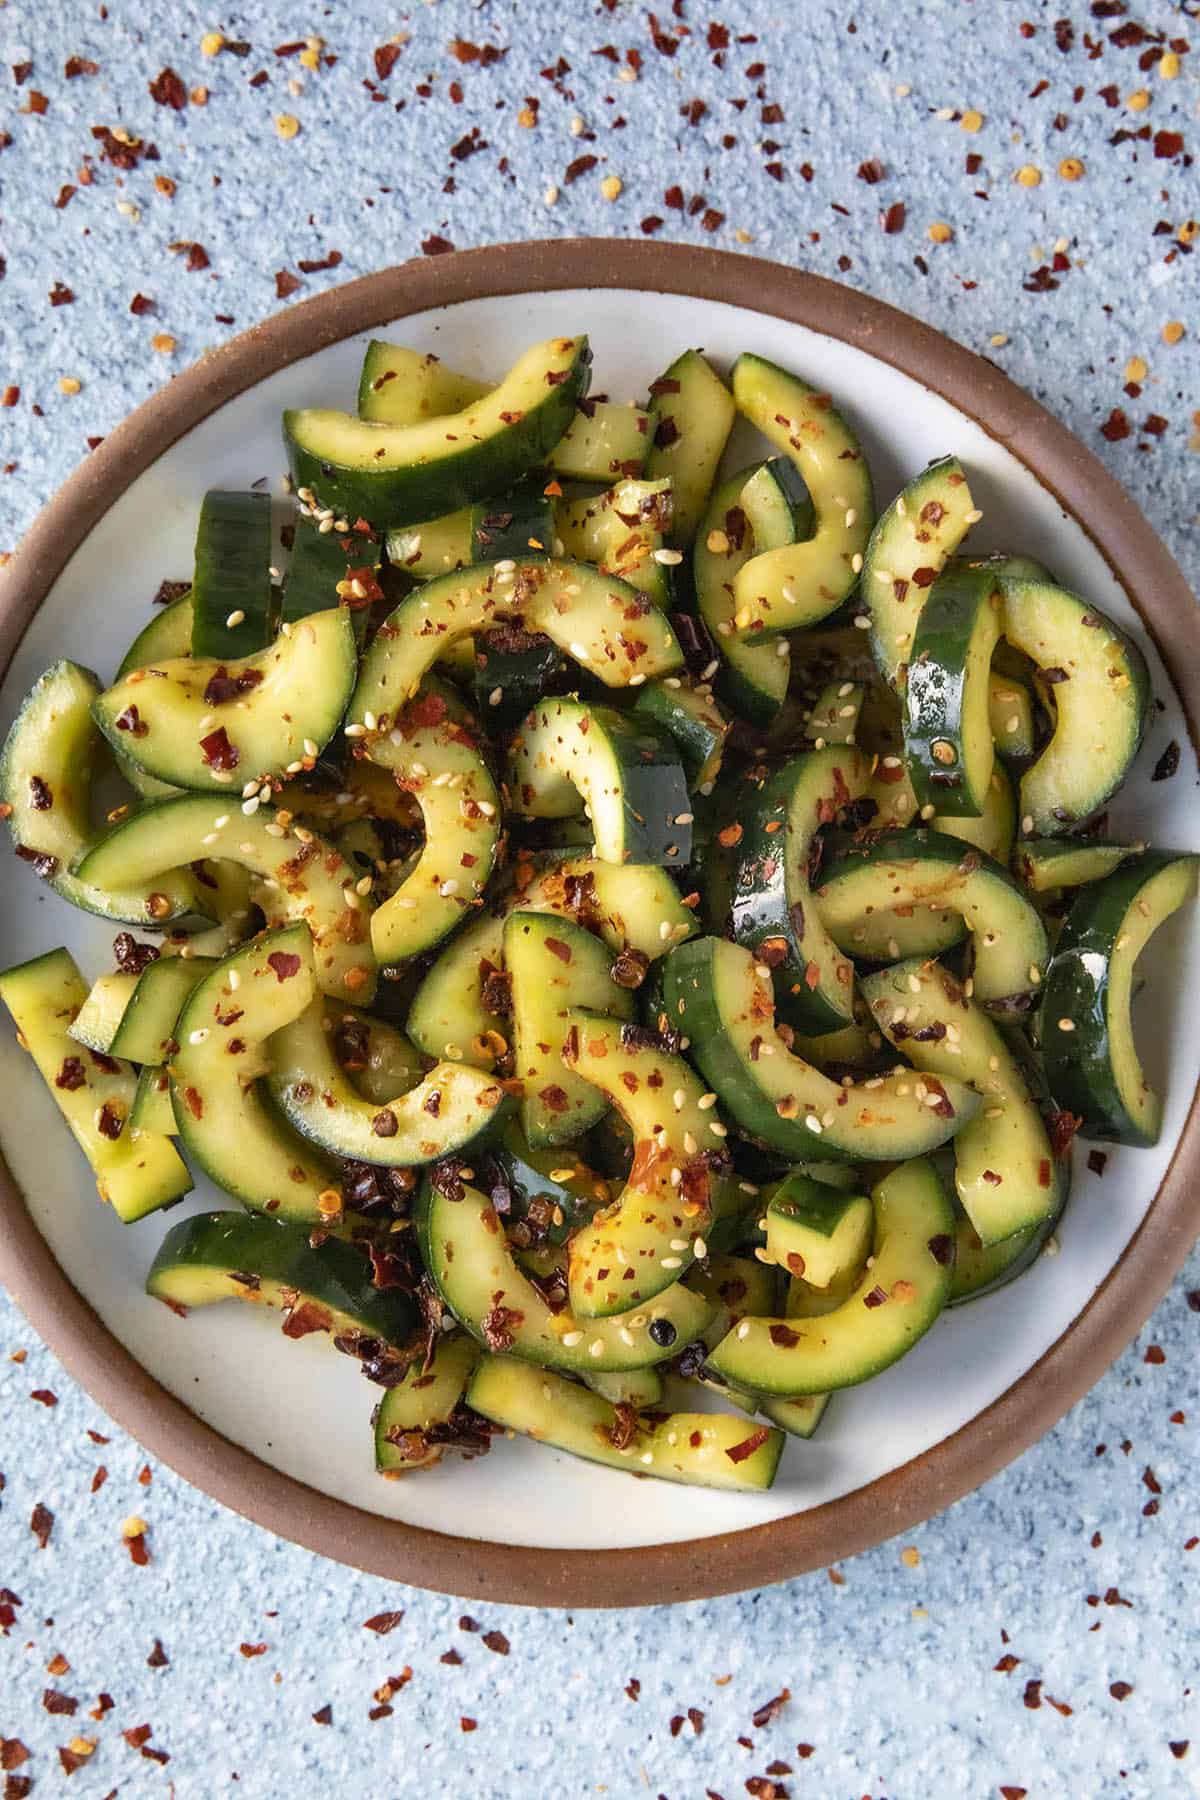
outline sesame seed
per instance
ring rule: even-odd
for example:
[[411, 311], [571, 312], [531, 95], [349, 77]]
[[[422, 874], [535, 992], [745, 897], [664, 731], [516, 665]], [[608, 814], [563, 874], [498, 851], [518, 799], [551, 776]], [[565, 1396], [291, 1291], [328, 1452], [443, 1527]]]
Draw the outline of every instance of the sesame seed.
[[195, 1046], [203, 1044], [209, 1035], [208, 1028], [200, 1028], [190, 1032], [188, 1040], [189, 1044]]
[[242, 624], [245, 620], [246, 615], [244, 610], [239, 608], [232, 611], [228, 614], [225, 622], [227, 628], [232, 629]]
[[661, 1265], [664, 1269], [677, 1269], [682, 1267], [682, 1259], [677, 1256], [673, 1256], [660, 1259]]
[[1032, 834], [1034, 827], [1034, 821], [1032, 815], [1026, 815], [1022, 818], [1021, 825], [1022, 833], [1026, 835]]
[[622, 1342], [628, 1346], [633, 1347], [636, 1341], [632, 1332], [627, 1327], [623, 1326], [619, 1328], [618, 1334]]
[[1038, 986], [1042, 979], [1042, 975], [1041, 971], [1035, 963], [1029, 966], [1028, 974], [1031, 985]]
[[725, 1138], [728, 1134], [727, 1127], [723, 1124], [716, 1121], [710, 1122], [709, 1129], [712, 1134], [720, 1138]]
[[681, 563], [683, 559], [682, 552], [665, 546], [655, 549], [652, 556], [656, 562], [665, 566], [675, 566]]
[[980, 522], [983, 517], [982, 509], [976, 509], [969, 510], [964, 516], [966, 524], [974, 524]]
[[370, 711], [364, 711], [363, 718], [363, 723], [367, 731], [375, 731], [378, 727], [378, 721], [376, 715]]
[[354, 723], [344, 727], [344, 735], [349, 738], [362, 738], [366, 733], [366, 728], [364, 724]]
[[743, 1321], [738, 1325], [736, 1334], [739, 1340], [743, 1341], [750, 1335], [751, 1329], [751, 1324], [747, 1321]]
[[439, 890], [439, 894], [443, 897], [451, 897], [457, 894], [459, 885], [457, 880], [453, 878], [449, 878], [441, 883]]
[[604, 1354], [605, 1346], [603, 1339], [597, 1338], [591, 1342], [588, 1348], [589, 1355], [594, 1358], [598, 1358]]
[[569, 654], [578, 661], [586, 662], [590, 660], [590, 655], [585, 647], [577, 642], [573, 642], [568, 646]]
[[871, 622], [869, 616], [860, 614], [855, 616], [853, 622], [855, 627], [862, 630], [869, 630]]
[[699, 1097], [697, 1104], [700, 1110], [710, 1110], [717, 1102], [717, 1095], [713, 1092], [708, 1092]]
[[1066, 1032], [1072, 1032], [1075, 1028], [1074, 1022], [1065, 1017], [1058, 1020], [1058, 1030]]
[[569, 1348], [574, 1348], [582, 1341], [584, 1334], [582, 1330], [573, 1330], [564, 1334], [561, 1341], [564, 1347]]
[[256, 794], [242, 803], [241, 810], [245, 816], [251, 816], [258, 811], [260, 802]]

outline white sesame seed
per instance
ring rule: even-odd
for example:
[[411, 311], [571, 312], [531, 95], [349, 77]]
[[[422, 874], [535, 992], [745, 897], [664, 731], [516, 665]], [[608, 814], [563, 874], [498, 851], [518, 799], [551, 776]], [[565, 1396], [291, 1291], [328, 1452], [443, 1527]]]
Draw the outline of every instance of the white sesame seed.
[[844, 518], [845, 527], [849, 528], [853, 526], [857, 519], [857, 511], [853, 508], [847, 508]]
[[315, 741], [307, 737], [303, 743], [304, 752], [306, 756], [315, 757], [318, 755], [318, 747]]
[[728, 1134], [727, 1128], [724, 1124], [714, 1121], [709, 1123], [709, 1129], [712, 1134], [720, 1138], [725, 1138]]
[[618, 1334], [622, 1342], [628, 1346], [633, 1347], [636, 1341], [632, 1332], [626, 1327], [623, 1326], [619, 1328]]
[[869, 630], [871, 622], [869, 616], [860, 614], [855, 616], [853, 622], [855, 627], [862, 630]]
[[363, 723], [367, 731], [375, 731], [378, 727], [378, 721], [376, 716], [372, 711], [364, 711], [363, 718]]
[[584, 1334], [582, 1330], [573, 1330], [564, 1334], [561, 1341], [564, 1347], [569, 1348], [574, 1348], [582, 1341]]
[[439, 890], [439, 894], [443, 897], [451, 897], [457, 894], [459, 885], [456, 879], [450, 878], [441, 883]]
[[863, 557], [861, 553], [856, 552], [851, 559], [851, 567], [853, 572], [857, 574], [861, 572], [863, 565]]
[[605, 1345], [602, 1339], [597, 1338], [589, 1345], [588, 1350], [589, 1355], [594, 1358], [598, 1358], [603, 1355], [605, 1349]]
[[246, 615], [243, 609], [235, 609], [228, 614], [225, 622], [227, 628], [232, 629], [242, 624], [245, 620]]
[[200, 1028], [190, 1032], [188, 1040], [189, 1044], [195, 1046], [203, 1044], [209, 1035], [208, 1028]]
[[663, 566], [675, 566], [681, 563], [683, 559], [682, 553], [678, 550], [665, 547], [660, 547], [653, 552], [654, 560]]
[[751, 1324], [747, 1321], [743, 1321], [738, 1325], [736, 1334], [739, 1340], [744, 1340], [750, 1335], [751, 1329]]
[[577, 660], [582, 662], [586, 662], [590, 660], [590, 655], [586, 648], [582, 645], [576, 642], [571, 642], [568, 647], [570, 655]]
[[247, 816], [252, 816], [259, 809], [260, 802], [256, 794], [242, 803], [241, 812]]
[[675, 1256], [660, 1259], [661, 1265], [664, 1269], [677, 1269], [682, 1267], [682, 1258]]
[[349, 738], [362, 738], [366, 733], [366, 727], [362, 724], [354, 723], [344, 727], [344, 735]]

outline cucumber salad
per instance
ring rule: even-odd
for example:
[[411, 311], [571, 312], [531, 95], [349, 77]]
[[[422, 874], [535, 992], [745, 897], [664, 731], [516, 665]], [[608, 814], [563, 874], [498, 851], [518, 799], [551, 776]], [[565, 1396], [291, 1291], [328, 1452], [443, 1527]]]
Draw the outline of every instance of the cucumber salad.
[[[686, 349], [636, 405], [593, 397], [586, 336], [534, 344], [493, 387], [391, 342], [368, 346], [355, 409], [286, 412], [287, 503], [255, 490], [202, 496], [191, 582], [170, 584], [109, 685], [68, 659], [44, 672], [13, 721], [0, 761], [0, 807], [31, 876], [116, 928], [112, 966], [90, 982], [61, 948], [0, 974], [0, 995], [108, 1203], [127, 1224], [172, 1206], [203, 1172], [228, 1201], [166, 1230], [146, 1290], [178, 1314], [228, 1298], [279, 1309], [286, 1336], [322, 1333], [376, 1385], [375, 1466], [394, 1477], [515, 1433], [635, 1474], [739, 1491], [770, 1487], [787, 1437], [811, 1437], [833, 1396], [893, 1365], [951, 1308], [1013, 1280], [1049, 1245], [1069, 1194], [1072, 1137], [1153, 1145], [1163, 1110], [1137, 1056], [1130, 1011], [1138, 956], [1157, 926], [1196, 892], [1197, 856], [1108, 839], [1104, 809], [1136, 757], [1151, 700], [1146, 662], [1124, 630], [1020, 550], [976, 553], [969, 469], [942, 455], [877, 513], [865, 452], [830, 393], [751, 353], [723, 373]], [[92, 777], [126, 788], [97, 823]], [[728, 440], [757, 431], [756, 458], [735, 468]]]

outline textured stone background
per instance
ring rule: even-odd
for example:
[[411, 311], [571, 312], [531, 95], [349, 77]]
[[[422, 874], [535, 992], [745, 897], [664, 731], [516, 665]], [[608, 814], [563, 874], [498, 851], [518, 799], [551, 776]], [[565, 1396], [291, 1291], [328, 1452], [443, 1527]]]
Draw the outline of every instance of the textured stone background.
[[[1198, 386], [1191, 215], [1199, 215], [1193, 5], [1016, 1], [930, 4], [661, 0], [658, 21], [631, 0], [552, 6], [541, 0], [208, 14], [180, 4], [0, 2], [0, 549], [7, 552], [87, 447], [177, 369], [291, 298], [418, 253], [525, 236], [645, 232], [775, 257], [879, 294], [992, 356], [1100, 450], [1195, 577]], [[913, 1537], [788, 1586], [687, 1608], [587, 1616], [475, 1607], [479, 1633], [463, 1624], [464, 1603], [385, 1587], [270, 1539], [155, 1467], [108, 1422], [1, 1301], [0, 1722], [8, 1794], [141, 1795], [526, 1795], [867, 1797], [1175, 1795], [1200, 1786], [1194, 1456], [1200, 1260], [1195, 1258], [1132, 1350], [1036, 1451]], [[134, 1568], [119, 1535], [130, 1512], [148, 1520], [151, 1561]], [[68, 1781], [59, 1754], [74, 1736], [97, 1746]], [[28, 1523], [39, 1502], [55, 1515], [45, 1549]], [[792, 1698], [762, 1727], [751, 1715], [786, 1686]], [[380, 1718], [375, 1690], [412, 1668]], [[201, 39], [219, 27], [230, 47], [207, 57]], [[402, 1610], [386, 1636], [363, 1622]]]

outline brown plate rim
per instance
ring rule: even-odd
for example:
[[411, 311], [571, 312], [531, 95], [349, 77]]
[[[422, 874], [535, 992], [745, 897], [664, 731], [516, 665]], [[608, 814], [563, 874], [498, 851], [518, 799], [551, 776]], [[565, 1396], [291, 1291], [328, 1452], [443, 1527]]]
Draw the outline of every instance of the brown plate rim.
[[[990, 1478], [1055, 1424], [1129, 1343], [1166, 1290], [1200, 1229], [1200, 1107], [1195, 1095], [1170, 1166], [1138, 1231], [1093, 1297], [1049, 1350], [1004, 1394], [961, 1429], [891, 1473], [835, 1501], [767, 1524], [697, 1540], [617, 1550], [564, 1551], [458, 1538], [383, 1518], [327, 1496], [264, 1463], [199, 1420], [124, 1349], [66, 1277], [38, 1231], [10, 1172], [0, 1164], [0, 1279], [72, 1375], [138, 1441], [203, 1492], [290, 1541], [368, 1573], [455, 1595], [537, 1605], [607, 1607], [690, 1600], [760, 1586], [837, 1562], [917, 1524]], [[475, 299], [570, 288], [626, 288], [725, 302], [807, 327], [865, 350], [948, 400], [1012, 452], [1081, 524], [1117, 575], [1158, 646], [1181, 699], [1193, 743], [1200, 711], [1200, 664], [1177, 653], [1176, 635], [1194, 602], [1181, 572], [1129, 495], [1070, 431], [991, 363], [914, 318], [836, 283], [763, 260], [690, 246], [616, 239], [581, 239], [501, 245], [409, 262], [323, 293], [248, 330], [171, 381], [104, 439], [40, 514], [0, 580], [0, 668], [6, 668], [21, 636], [70, 557], [125, 488], [184, 433], [259, 380], [336, 341], [416, 313]]]

